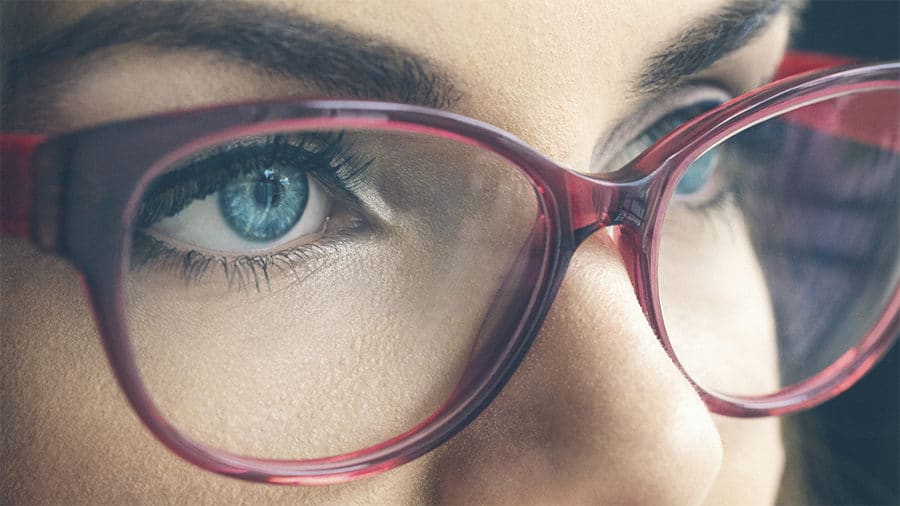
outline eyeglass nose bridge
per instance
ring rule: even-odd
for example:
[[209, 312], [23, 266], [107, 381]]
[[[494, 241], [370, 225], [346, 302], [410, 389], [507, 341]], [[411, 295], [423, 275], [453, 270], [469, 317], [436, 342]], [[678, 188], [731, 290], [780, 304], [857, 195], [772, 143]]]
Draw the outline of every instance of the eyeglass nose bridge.
[[588, 175], [564, 169], [558, 196], [562, 221], [569, 220], [568, 227], [563, 223], [565, 234], [563, 249], [567, 250], [567, 256], [571, 256], [587, 238], [598, 231], [607, 233], [631, 281], [635, 294], [650, 322], [658, 321], [653, 316], [655, 303], [653, 294], [656, 281], [654, 270], [654, 233], [665, 207], [663, 203], [668, 183], [685, 160], [668, 159], [660, 163], [641, 163], [637, 160], [614, 172], [597, 175]]
[[637, 170], [632, 163], [612, 173], [597, 175], [587, 175], [571, 171], [565, 171], [565, 196], [568, 201], [562, 204], [569, 209], [574, 250], [589, 236], [602, 228], [614, 227], [637, 237], [642, 237], [651, 232], [651, 226], [659, 212], [666, 174], [671, 172], [666, 166], [649, 173]]

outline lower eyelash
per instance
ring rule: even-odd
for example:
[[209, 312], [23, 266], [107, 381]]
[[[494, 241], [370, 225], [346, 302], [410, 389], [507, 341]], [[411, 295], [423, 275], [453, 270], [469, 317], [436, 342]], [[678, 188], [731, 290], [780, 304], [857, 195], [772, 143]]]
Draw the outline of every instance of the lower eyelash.
[[195, 250], [184, 251], [173, 247], [166, 243], [141, 232], [134, 232], [130, 268], [132, 273], [151, 272], [168, 272], [184, 282], [186, 286], [199, 283], [218, 272], [225, 276], [229, 289], [239, 292], [246, 290], [271, 291], [271, 274], [291, 275], [297, 284], [320, 268], [323, 262], [340, 255], [342, 249], [350, 240], [358, 238], [358, 228], [352, 225], [344, 230], [321, 238], [311, 243], [266, 255], [242, 256], [230, 257], [223, 255], [209, 254]]

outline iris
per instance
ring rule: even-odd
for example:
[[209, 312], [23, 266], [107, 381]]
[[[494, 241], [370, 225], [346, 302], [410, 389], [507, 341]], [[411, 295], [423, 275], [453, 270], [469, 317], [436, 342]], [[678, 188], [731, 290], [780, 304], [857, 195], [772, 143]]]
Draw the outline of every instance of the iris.
[[684, 173], [681, 178], [674, 192], [678, 195], [691, 195], [701, 190], [713, 174], [718, 162], [718, 146], [708, 151], [692, 163]]
[[[704, 101], [677, 110], [662, 118], [645, 131], [639, 141], [644, 149], [649, 146], [680, 125], [719, 105], [719, 101]], [[693, 162], [683, 174], [675, 191], [675, 195], [688, 196], [700, 192], [715, 172], [719, 156], [718, 157], [719, 147], [710, 150]]]
[[256, 242], [269, 242], [282, 236], [292, 229], [300, 219], [306, 207], [309, 196], [309, 182], [306, 172], [295, 167], [277, 164], [245, 175], [231, 183], [219, 192], [219, 207], [225, 221], [233, 231], [246, 240]]

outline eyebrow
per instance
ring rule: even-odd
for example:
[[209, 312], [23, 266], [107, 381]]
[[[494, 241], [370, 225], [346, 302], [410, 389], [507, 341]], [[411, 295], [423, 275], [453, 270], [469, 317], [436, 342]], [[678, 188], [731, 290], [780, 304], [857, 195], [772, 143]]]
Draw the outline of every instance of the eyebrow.
[[[4, 86], [4, 104], [17, 89], [17, 80], [50, 63], [84, 57], [97, 50], [128, 43], [138, 43], [166, 49], [193, 49], [210, 50], [265, 72], [309, 81], [326, 93], [356, 98], [379, 99], [447, 109], [462, 97], [448, 73], [425, 57], [378, 39], [361, 35], [272, 7], [252, 5], [240, 1], [219, 3], [176, 0], [167, 2], [139, 2], [117, 3], [96, 8], [74, 23], [47, 34], [6, 63], [4, 70], [8, 79]], [[738, 0], [701, 19], [678, 36], [662, 45], [664, 49], [648, 58], [637, 80], [635, 92], [642, 95], [657, 94], [711, 65], [729, 53], [743, 46], [759, 33], [787, 2], [797, 2], [802, 0]]]
[[[135, 43], [166, 49], [191, 49], [210, 50], [265, 72], [309, 81], [326, 93], [338, 93], [346, 97], [379, 99], [446, 109], [459, 98], [451, 79], [441, 68], [424, 57], [374, 38], [366, 37], [280, 9], [241, 2], [198, 2], [190, 0], [177, 0], [169, 2], [131, 2], [100, 6], [72, 24], [52, 32], [27, 47], [5, 65], [6, 75], [14, 79], [27, 75], [50, 63], [84, 57], [95, 51], [122, 44]], [[17, 82], [4, 85], [5, 91], [14, 94]]]
[[782, 9], [786, 5], [795, 10], [799, 10], [804, 0], [739, 0], [726, 5], [715, 12], [704, 17], [679, 35], [663, 44], [664, 49], [652, 55], [648, 60], [639, 76], [636, 90], [636, 94], [655, 94], [678, 84], [686, 77], [697, 73], [707, 68], [730, 53], [744, 46], [757, 36]]

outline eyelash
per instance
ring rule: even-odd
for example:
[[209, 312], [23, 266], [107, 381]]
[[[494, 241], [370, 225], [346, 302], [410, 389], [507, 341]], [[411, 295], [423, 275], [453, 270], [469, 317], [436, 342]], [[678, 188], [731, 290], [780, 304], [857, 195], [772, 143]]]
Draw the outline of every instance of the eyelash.
[[[140, 256], [134, 255], [131, 267], [134, 272], [157, 269], [164, 271], [169, 270], [189, 284], [201, 281], [212, 269], [221, 268], [226, 278], [229, 288], [240, 292], [249, 288], [261, 293], [263, 288], [271, 289], [269, 274], [273, 268], [282, 273], [291, 273], [298, 283], [316, 269], [325, 258], [333, 258], [340, 253], [341, 246], [356, 238], [356, 232], [361, 230], [361, 221], [343, 230], [318, 239], [314, 242], [266, 255], [242, 256], [230, 257], [223, 255], [210, 255], [194, 250], [182, 251], [172, 247], [148, 235], [139, 232], [135, 234], [133, 241], [134, 249]], [[304, 272], [298, 272], [298, 267], [303, 267]]]
[[242, 175], [259, 170], [260, 165], [300, 163], [332, 193], [337, 194], [350, 205], [358, 204], [359, 200], [353, 190], [362, 182], [374, 159], [357, 162], [360, 158], [353, 152], [352, 144], [345, 142], [343, 132], [323, 134], [304, 134], [292, 137], [283, 134], [267, 136], [251, 145], [231, 144], [184, 163], [182, 167], [162, 176], [147, 189], [135, 215], [131, 267], [133, 272], [155, 269], [172, 272], [188, 284], [198, 282], [214, 269], [221, 268], [229, 287], [238, 291], [253, 289], [259, 292], [264, 287], [270, 289], [270, 272], [275, 269], [282, 273], [291, 273], [299, 282], [326, 258], [333, 258], [340, 253], [341, 246], [358, 236], [366, 222], [355, 215], [341, 229], [317, 238], [312, 242], [268, 254], [229, 256], [221, 254], [210, 254], [193, 249], [181, 250], [147, 234], [145, 230], [158, 221], [175, 215], [195, 201], [213, 194]]
[[[220, 190], [240, 176], [257, 171], [264, 165], [302, 163], [308, 172], [316, 175], [330, 189], [355, 198], [351, 190], [374, 160], [368, 160], [356, 167], [357, 156], [352, 153], [352, 146], [345, 145], [343, 132], [322, 134], [304, 134], [294, 139], [282, 134], [278, 134], [264, 137], [261, 142], [248, 145], [230, 144], [182, 164], [182, 167], [162, 175], [148, 187], [133, 220], [136, 228], [146, 228], [163, 219], [175, 215], [194, 201], [202, 199]], [[335, 167], [334, 160], [339, 161]]]

